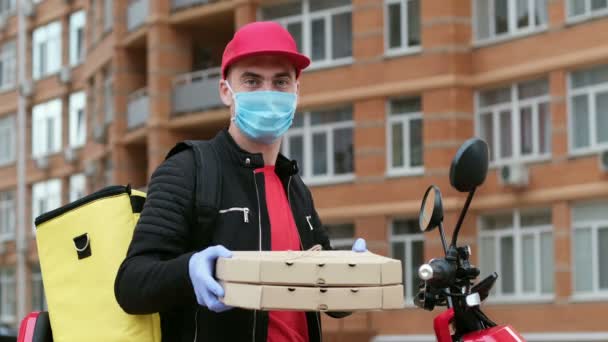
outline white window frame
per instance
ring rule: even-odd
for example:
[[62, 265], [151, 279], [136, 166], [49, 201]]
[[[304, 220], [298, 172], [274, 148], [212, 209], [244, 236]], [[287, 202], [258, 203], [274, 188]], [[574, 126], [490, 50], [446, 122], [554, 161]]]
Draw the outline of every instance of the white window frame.
[[9, 90], [14, 89], [16, 84], [16, 60], [17, 56], [16, 51], [16, 41], [12, 40], [7, 42], [3, 44], [0, 50], [0, 60], [2, 63], [0, 67], [2, 68], [2, 79], [0, 79], [0, 90], [1, 92]]
[[[391, 257], [395, 257], [392, 254], [392, 243], [405, 243], [406, 255], [404, 256], [405, 262], [402, 266], [404, 269], [406, 275], [417, 274], [418, 270], [413, 268], [411, 262], [407, 262], [412, 259], [412, 244], [415, 242], [423, 242], [423, 252], [424, 250], [424, 235], [422, 232], [417, 234], [395, 234], [394, 229], [394, 221], [409, 220], [407, 219], [395, 218], [390, 221], [389, 226], [389, 248]], [[406, 307], [415, 307], [413, 300], [417, 294], [417, 284], [413, 284], [408, 281], [411, 279], [408, 275], [403, 284], [405, 293], [404, 298]]]
[[[86, 53], [86, 15], [84, 10], [80, 10], [71, 14], [69, 20], [69, 62], [72, 67], [76, 66], [84, 62]], [[80, 43], [80, 50], [78, 50], [78, 31], [82, 29], [81, 37], [82, 41]]]
[[[69, 100], [69, 146], [73, 148], [78, 148], [84, 146], [87, 136], [87, 119], [88, 117], [86, 111], [86, 93], [83, 91], [71, 94]], [[79, 128], [78, 124], [78, 119], [79, 111], [82, 111], [83, 119]]]
[[[6, 18], [6, 19], [11, 16], [16, 14], [17, 7], [16, 5], [16, 1], [18, 0], [0, 0], [0, 16]], [[7, 10], [3, 10], [4, 5], [8, 8]]]
[[584, 13], [576, 16], [572, 15], [572, 0], [565, 0], [566, 12], [566, 23], [572, 24], [587, 20], [596, 18], [606, 16], [608, 15], [608, 8], [600, 10], [592, 10], [591, 5], [592, 0], [585, 0], [585, 9]]
[[[0, 303], [0, 322], [7, 324], [11, 324], [15, 323], [16, 319], [16, 289], [15, 270], [12, 268], [2, 268], [0, 271], [0, 294], [1, 298]], [[12, 308], [9, 307], [10, 298], [14, 299], [13, 300], [12, 304], [14, 304]]]
[[[309, 9], [309, 0], [302, 0], [302, 9], [300, 14], [271, 19], [287, 28], [288, 24], [295, 23], [301, 23], [302, 27], [302, 53], [308, 56], [312, 56], [312, 21], [323, 17], [325, 24], [325, 46], [326, 58], [323, 60], [311, 61], [310, 65], [304, 72], [312, 70], [342, 66], [352, 64], [354, 60], [353, 56], [344, 57], [335, 59], [329, 56], [333, 55], [332, 48], [333, 44], [332, 31], [333, 29], [331, 24], [333, 15], [348, 13], [353, 13], [352, 1], [350, 5], [344, 5], [328, 9], [317, 11], [311, 13]], [[258, 18], [265, 20], [261, 14], [261, 9], [258, 13]], [[351, 42], [352, 49], [354, 49], [353, 43]], [[351, 27], [351, 34], [354, 31]]]
[[[36, 105], [32, 108], [32, 157], [36, 158], [60, 152], [62, 147], [62, 104], [61, 99], [54, 99], [47, 102]], [[49, 129], [48, 124], [52, 119], [54, 139], [51, 146], [48, 146], [48, 141], [47, 133]]]
[[[56, 178], [34, 183], [32, 186], [32, 204], [31, 208], [32, 212], [32, 231], [35, 233], [36, 228], [34, 222], [37, 216], [60, 207], [62, 203], [62, 188], [61, 179]], [[40, 206], [41, 202], [44, 202], [43, 207]]]
[[[417, 53], [422, 51], [422, 27], [420, 29], [420, 37], [421, 43], [418, 45], [408, 45], [409, 31], [409, 21], [410, 19], [408, 11], [408, 3], [414, 0], [385, 0], [384, 9], [384, 39], [385, 55], [389, 56], [393, 56]], [[401, 46], [396, 48], [390, 48], [390, 41], [389, 12], [388, 7], [393, 4], [400, 4], [401, 8]], [[421, 17], [419, 18], [420, 24], [422, 25]], [[423, 2], [420, 0], [420, 4]]]
[[[422, 110], [417, 112], [391, 113], [391, 100], [388, 100], [385, 106], [387, 115], [386, 126], [387, 163], [387, 176], [416, 176], [424, 174], [424, 159], [422, 166], [411, 167], [411, 149], [409, 136], [410, 132], [410, 122], [414, 120], [421, 120], [424, 128], [424, 123]], [[392, 143], [393, 139], [392, 124], [402, 124], [403, 130], [403, 138], [404, 166], [400, 167], [393, 167], [393, 147]], [[424, 145], [424, 140], [423, 138], [421, 144]]]
[[536, 289], [534, 292], [523, 292], [522, 245], [523, 236], [534, 235], [535, 251], [536, 269], [541, 271], [541, 234], [546, 233], [551, 233], [552, 240], [554, 240], [553, 228], [553, 224], [545, 225], [526, 226], [522, 229], [521, 222], [521, 210], [517, 209], [510, 211], [512, 217], [513, 227], [493, 230], [483, 230], [483, 216], [492, 216], [500, 213], [491, 213], [482, 215], [478, 218], [477, 231], [478, 246], [481, 248], [481, 240], [485, 237], [489, 237], [494, 239], [495, 262], [494, 271], [499, 273], [500, 278], [501, 253], [500, 240], [504, 237], [510, 237], [513, 239], [514, 271], [514, 294], [502, 294], [502, 283], [498, 280], [494, 286], [493, 292], [487, 300], [490, 303], [505, 303], [505, 304], [517, 302], [551, 302], [555, 297], [555, 279], [554, 282], [554, 290], [552, 294], [542, 293], [542, 283], [541, 272], [537, 272], [535, 281]]
[[[32, 34], [32, 59], [32, 76], [34, 80], [38, 80], [50, 75], [54, 74], [60, 71], [62, 64], [62, 26], [61, 21], [54, 21], [50, 23], [35, 29]], [[43, 57], [41, 49], [43, 45], [45, 48], [45, 54]]]
[[[282, 151], [284, 155], [289, 155], [289, 137], [302, 136], [303, 142], [303, 150], [304, 168], [301, 173], [303, 180], [310, 186], [332, 184], [354, 181], [355, 176], [354, 166], [355, 158], [355, 151], [353, 151], [353, 171], [349, 173], [337, 175], [334, 172], [334, 159], [333, 132], [338, 129], [349, 128], [353, 129], [353, 145], [354, 143], [354, 120], [342, 121], [311, 126], [310, 113], [312, 112], [296, 113], [296, 115], [303, 115], [303, 123], [301, 127], [291, 127], [283, 138], [282, 145]], [[327, 145], [327, 167], [328, 173], [324, 175], [319, 175], [313, 176], [313, 163], [314, 159], [313, 152], [313, 135], [316, 133], [325, 133]]]
[[86, 177], [84, 173], [80, 173], [78, 174], [74, 174], [70, 176], [69, 183], [69, 202], [73, 202], [85, 196], [86, 194]]
[[[6, 241], [14, 240], [15, 238], [16, 219], [15, 215], [16, 209], [16, 193], [13, 191], [2, 190], [4, 191], [0, 191], [0, 243]], [[4, 228], [4, 219], [8, 218], [8, 226]]]
[[[572, 83], [572, 72], [567, 75], [568, 85], [568, 98], [567, 102], [568, 120], [568, 140], [569, 154], [575, 156], [596, 153], [608, 149], [608, 142], [598, 144], [596, 131], [597, 113], [595, 103], [597, 93], [604, 93], [608, 92], [608, 82], [600, 84], [590, 85], [574, 89]], [[573, 115], [574, 117], [573, 98], [580, 95], [586, 95], [589, 112], [589, 123], [588, 121], [589, 137], [590, 143], [588, 147], [580, 148], [575, 148], [574, 131], [573, 126], [574, 122]]]
[[[549, 112], [549, 122], [550, 126], [552, 114], [550, 108], [551, 98], [550, 94], [542, 95], [520, 100], [518, 92], [518, 85], [524, 83], [521, 82], [498, 88], [510, 88], [511, 101], [507, 102], [481, 107], [480, 102], [481, 92], [492, 89], [481, 89], [475, 92], [475, 131], [477, 136], [481, 136], [481, 117], [483, 113], [491, 112], [493, 125], [493, 140], [489, 147], [494, 149], [493, 153], [494, 159], [490, 161], [490, 167], [497, 167], [522, 162], [526, 163], [551, 160], [552, 152], [552, 139], [549, 137], [550, 146], [548, 146], [548, 152], [542, 153], [540, 151], [539, 137], [540, 131], [540, 121], [538, 109], [539, 105], [547, 103]], [[532, 123], [533, 145], [533, 152], [525, 155], [521, 154], [521, 132], [520, 109], [524, 107], [532, 107]], [[501, 144], [500, 112], [509, 111], [511, 116], [511, 131], [512, 153], [510, 158], [500, 158]], [[552, 135], [553, 127], [549, 126], [549, 134]]]
[[40, 268], [32, 270], [31, 278], [32, 300], [34, 291], [40, 291], [39, 295], [40, 295], [42, 302], [42, 307], [35, 307], [32, 301], [32, 311], [48, 311], [48, 307], [44, 290], [43, 280]]
[[104, 32], [107, 32], [112, 31], [114, 21], [113, 14], [113, 0], [105, 0], [104, 3]]
[[608, 220], [604, 219], [594, 220], [583, 220], [572, 223], [571, 260], [572, 267], [576, 267], [575, 260], [576, 249], [574, 235], [577, 230], [589, 229], [591, 232], [591, 237], [592, 245], [590, 246], [591, 250], [592, 264], [592, 289], [591, 291], [576, 291], [575, 276], [575, 272], [572, 272], [571, 282], [572, 280], [572, 298], [575, 300], [587, 300], [608, 299], [608, 289], [601, 290], [599, 287], [599, 261], [598, 238], [598, 231], [600, 228], [604, 229], [608, 229]]
[[[495, 0], [480, 0], [483, 1], [490, 1], [490, 4], [488, 5], [489, 11], [493, 15], [488, 15], [490, 28], [490, 37], [482, 39], [478, 39], [478, 34], [479, 28], [477, 19], [479, 15], [476, 4], [477, 0], [471, 0], [473, 17], [473, 46], [481, 46], [503, 41], [519, 38], [538, 33], [548, 30], [549, 26], [549, 14], [547, 8], [547, 23], [538, 26], [536, 22], [524, 29], [517, 28], [516, 14], [516, 0], [508, 0], [508, 31], [497, 36], [495, 32], [491, 32], [495, 30], [495, 18], [493, 14], [495, 5]], [[534, 5], [535, 0], [528, 0], [528, 13], [530, 21], [535, 21], [535, 15], [536, 8]]]
[[103, 88], [104, 86], [104, 110], [105, 114], [104, 121], [106, 123], [111, 123], [114, 118], [114, 95], [112, 85], [113, 87], [113, 76], [109, 73], [105, 76]]
[[0, 117], [0, 136], [1, 136], [7, 139], [9, 148], [9, 155], [5, 156], [0, 154], [0, 167], [15, 163], [16, 157], [16, 122], [15, 115], [10, 115], [8, 116]]

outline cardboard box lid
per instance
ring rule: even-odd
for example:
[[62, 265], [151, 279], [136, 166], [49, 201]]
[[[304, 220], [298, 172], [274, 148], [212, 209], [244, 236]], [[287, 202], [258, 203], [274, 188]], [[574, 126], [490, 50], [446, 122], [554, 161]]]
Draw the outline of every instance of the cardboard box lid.
[[402, 309], [404, 305], [403, 285], [394, 285], [375, 287], [340, 287], [324, 288], [249, 284], [241, 283], [222, 283], [226, 294], [222, 300], [226, 305], [257, 310], [286, 310], [309, 311], [362, 311], [379, 310]]
[[236, 251], [231, 258], [219, 258], [216, 265], [216, 278], [227, 282], [242, 283], [288, 285], [329, 286], [373, 286], [397, 284], [402, 284], [402, 269], [400, 261], [377, 255], [370, 252], [362, 253], [347, 251], [287, 251], [283, 252], [257, 251]]

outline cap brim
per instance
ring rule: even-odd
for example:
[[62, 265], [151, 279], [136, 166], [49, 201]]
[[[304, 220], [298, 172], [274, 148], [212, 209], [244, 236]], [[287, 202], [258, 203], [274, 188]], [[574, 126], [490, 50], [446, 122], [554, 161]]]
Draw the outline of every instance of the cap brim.
[[226, 71], [235, 63], [246, 58], [256, 56], [264, 55], [283, 56], [289, 59], [292, 65], [296, 68], [296, 73], [298, 77], [301, 70], [302, 70], [309, 66], [311, 62], [309, 58], [303, 54], [290, 52], [286, 51], [270, 50], [264, 50], [262, 51], [258, 51], [247, 53], [242, 54], [228, 61], [226, 64], [225, 70], [223, 70], [223, 77], [226, 78]]

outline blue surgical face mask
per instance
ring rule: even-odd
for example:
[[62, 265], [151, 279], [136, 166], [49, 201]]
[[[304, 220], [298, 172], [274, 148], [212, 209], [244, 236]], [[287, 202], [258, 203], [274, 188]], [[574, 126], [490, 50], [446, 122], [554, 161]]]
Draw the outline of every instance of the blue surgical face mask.
[[297, 94], [288, 92], [270, 91], [234, 92], [226, 80], [226, 85], [232, 94], [235, 105], [235, 115], [232, 119], [240, 130], [249, 138], [254, 141], [259, 143], [268, 144], [272, 143], [285, 134], [288, 129], [292, 124], [297, 104]]

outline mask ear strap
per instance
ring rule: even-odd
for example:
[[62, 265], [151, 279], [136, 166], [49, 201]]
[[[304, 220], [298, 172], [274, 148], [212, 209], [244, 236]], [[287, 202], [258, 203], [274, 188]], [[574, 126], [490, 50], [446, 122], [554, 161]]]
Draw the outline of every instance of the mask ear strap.
[[237, 103], [235, 94], [230, 85], [228, 81], [226, 80], [224, 80], [224, 82], [230, 92], [231, 92], [235, 108], [235, 115], [231, 116], [230, 120], [233, 121], [235, 121], [236, 117], [236, 109]]

